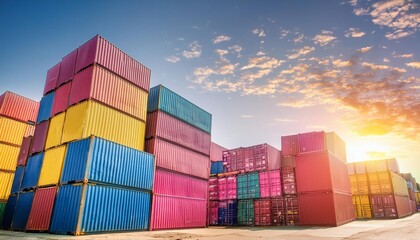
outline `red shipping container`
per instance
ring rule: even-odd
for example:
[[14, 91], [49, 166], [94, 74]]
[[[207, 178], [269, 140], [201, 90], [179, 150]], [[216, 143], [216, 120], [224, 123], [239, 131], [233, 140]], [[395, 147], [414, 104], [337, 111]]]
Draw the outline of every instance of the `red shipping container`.
[[298, 197], [299, 210], [300, 218], [300, 225], [327, 226], [338, 226], [350, 222], [354, 220], [354, 211], [353, 207], [351, 194], [344, 194], [335, 192], [328, 191], [324, 192], [316, 192], [300, 193]]
[[271, 225], [271, 200], [269, 199], [258, 199], [254, 200], [254, 221], [256, 226], [267, 226]]
[[213, 142], [211, 142], [210, 153], [210, 160], [213, 161], [222, 161], [223, 157], [223, 151], [226, 151], [227, 149]]
[[328, 151], [319, 151], [300, 155], [296, 158], [296, 169], [295, 167], [297, 188], [299, 192], [322, 191], [332, 190], [344, 193], [351, 193], [347, 164], [343, 162]]
[[296, 166], [295, 164], [295, 160], [296, 156], [281, 156], [281, 168], [285, 168], [290, 167], [294, 168]]
[[210, 152], [211, 138], [210, 134], [206, 133], [161, 111], [155, 111], [147, 114], [146, 131], [146, 139], [153, 137], [159, 137], [180, 145], [204, 154], [208, 156]]
[[30, 155], [34, 154], [35, 153], [40, 152], [44, 150], [47, 133], [48, 132], [49, 122], [51, 120], [46, 120], [48, 121], [44, 121], [36, 125], [35, 132], [33, 139], [32, 145], [30, 151]]
[[237, 199], [237, 176], [235, 175], [231, 175], [233, 176], [221, 177], [223, 178], [218, 178], [219, 196], [219, 200], [230, 200]]
[[57, 88], [56, 93], [55, 91], [54, 99], [51, 112], [51, 117], [52, 117], [59, 113], [63, 112], [67, 109], [71, 86], [72, 82], [67, 82], [69, 83], [64, 84]]
[[261, 172], [259, 173], [260, 191], [260, 197], [263, 198], [274, 197], [278, 197], [282, 196], [280, 174], [280, 170], [271, 170], [273, 171]]
[[281, 159], [280, 155], [280, 151], [273, 147], [267, 144], [262, 144], [243, 148], [237, 148], [232, 150], [228, 150], [223, 152], [223, 160], [226, 164], [227, 172], [236, 171], [243, 171], [247, 172], [258, 171], [264, 171], [280, 169], [281, 164], [280, 163]]
[[96, 36], [81, 46], [79, 48], [76, 65], [76, 73], [89, 66], [96, 63], [108, 69], [131, 82], [149, 92], [151, 71], [143, 65], [122, 51], [97, 34]]
[[400, 218], [405, 217], [412, 214], [411, 210], [410, 205], [408, 197], [404, 196], [394, 195], [396, 207], [397, 207], [398, 217]]
[[73, 79], [74, 73], [75, 73], [75, 69], [76, 61], [78, 53], [78, 49], [76, 49], [64, 57], [62, 59], [60, 68], [60, 72], [57, 84], [57, 87]]
[[45, 84], [44, 89], [43, 95], [45, 95], [49, 92], [54, 90], [56, 88], [58, 81], [60, 70], [61, 62], [58, 63], [47, 71], [47, 75]]
[[298, 225], [300, 225], [300, 221], [299, 206], [298, 197], [295, 195], [288, 195], [284, 197], [285, 217], [285, 224], [289, 226]]
[[282, 150], [281, 154], [284, 156], [294, 156], [298, 154], [299, 153], [298, 146], [298, 135], [292, 135], [288, 136], [282, 136], [281, 139], [281, 150]]
[[0, 115], [5, 116], [12, 119], [24, 122], [36, 122], [37, 114], [38, 116], [39, 102], [32, 100], [27, 98], [8, 91], [0, 95]]
[[281, 181], [283, 188], [283, 193], [286, 194], [295, 194], [297, 193], [296, 184], [295, 170], [291, 167], [286, 167], [288, 168], [282, 168], [281, 173]]
[[216, 177], [212, 177], [210, 178], [209, 179], [209, 200], [219, 200], [219, 186], [218, 182], [219, 182], [217, 178]]
[[416, 201], [410, 200], [411, 209], [411, 213], [414, 214], [417, 212], [417, 208]]
[[33, 137], [31, 136], [27, 137], [24, 137], [22, 143], [18, 157], [17, 167], [18, 166], [25, 166], [26, 164], [27, 159], [29, 155], [29, 152], [30, 150]]
[[299, 154], [314, 152], [326, 150], [326, 136], [325, 132], [309, 132], [307, 133], [299, 134], [298, 136], [298, 140]]
[[55, 197], [57, 192], [57, 187], [51, 187], [49, 188], [38, 188], [35, 193], [31, 209], [27, 223], [26, 230], [48, 231], [54, 204]]
[[154, 194], [153, 197], [152, 209], [151, 222], [151, 230], [168, 229], [190, 228], [199, 227], [206, 227], [207, 217], [207, 199], [198, 199], [178, 197], [158, 195]]
[[349, 163], [347, 164], [348, 168], [348, 175], [354, 175], [356, 174], [355, 169], [355, 163]]
[[155, 194], [164, 195], [187, 197], [201, 199], [207, 199], [208, 193], [208, 181], [177, 173], [173, 172], [169, 172], [161, 169], [156, 169], [155, 173], [153, 191]]
[[209, 163], [210, 165], [209, 157], [204, 155], [179, 146], [158, 138], [153, 138], [146, 141], [145, 146], [145, 151], [155, 155], [156, 166], [178, 172], [194, 176], [205, 179], [208, 179], [209, 175]]
[[209, 203], [209, 225], [218, 225], [218, 216], [219, 202], [211, 201]]
[[285, 226], [286, 224], [286, 209], [284, 199], [280, 197], [281, 198], [274, 198], [270, 199], [271, 203], [270, 202], [271, 212], [271, 225], [274, 226]]
[[355, 162], [355, 173], [358, 174], [366, 174], [366, 170], [365, 163], [363, 162]]

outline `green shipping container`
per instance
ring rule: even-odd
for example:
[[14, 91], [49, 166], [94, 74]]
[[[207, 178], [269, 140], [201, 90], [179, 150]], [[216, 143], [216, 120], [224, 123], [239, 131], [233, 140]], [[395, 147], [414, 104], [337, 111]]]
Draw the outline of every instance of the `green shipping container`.
[[238, 211], [237, 220], [239, 225], [243, 225], [250, 226], [254, 225], [254, 205], [253, 200], [239, 200], [238, 203]]
[[242, 174], [238, 175], [237, 180], [237, 195], [238, 199], [251, 199], [260, 198], [259, 174], [257, 173], [250, 173], [246, 174]]
[[3, 217], [5, 212], [6, 204], [6, 202], [0, 202], [0, 226], [3, 220]]
[[197, 106], [184, 98], [165, 87], [161, 85], [159, 85], [150, 89], [148, 100], [148, 106], [147, 111], [152, 112], [158, 110], [158, 109], [166, 113], [202, 130], [208, 133], [211, 133], [211, 125], [212, 115]]

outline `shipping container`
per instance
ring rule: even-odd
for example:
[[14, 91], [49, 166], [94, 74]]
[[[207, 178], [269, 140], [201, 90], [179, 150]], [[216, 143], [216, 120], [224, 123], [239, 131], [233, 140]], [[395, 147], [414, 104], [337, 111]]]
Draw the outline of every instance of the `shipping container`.
[[62, 143], [64, 143], [75, 140], [79, 140], [94, 135], [114, 142], [120, 144], [140, 150], [144, 150], [144, 145], [145, 123], [113, 109], [94, 101], [88, 100], [71, 107], [67, 109], [62, 138]]
[[352, 202], [352, 198], [351, 194], [345, 194], [329, 191], [321, 191], [319, 192], [312, 192], [300, 193], [298, 198], [299, 204], [300, 221], [300, 225], [330, 226], [338, 226], [350, 222], [354, 220], [354, 210]]
[[34, 135], [35, 129], [35, 125], [28, 124], [24, 135], [23, 137], [35, 136]]
[[367, 174], [359, 174], [355, 175], [350, 175], [349, 178], [350, 178], [351, 192], [354, 195], [366, 195], [370, 193], [369, 188], [369, 184], [367, 176]]
[[224, 163], [220, 161], [218, 162], [211, 162], [210, 174], [217, 174], [226, 172], [224, 170]]
[[147, 111], [151, 112], [159, 110], [164, 112], [174, 117], [206, 132], [211, 134], [211, 122], [212, 118], [211, 114], [202, 109], [179, 95], [167, 88], [161, 85], [159, 85], [150, 89], [150, 93], [148, 103]]
[[222, 161], [223, 159], [223, 151], [226, 151], [227, 149], [213, 142], [211, 142], [210, 151], [210, 160], [215, 162]]
[[69, 105], [73, 105], [87, 99], [94, 99], [128, 114], [143, 121], [146, 121], [147, 107], [148, 93], [147, 91], [136, 86], [115, 74], [98, 65], [94, 65], [83, 70], [75, 75], [72, 84], [69, 101]]
[[69, 82], [57, 88], [55, 92], [53, 103], [51, 111], [51, 116], [49, 117], [52, 117], [59, 113], [63, 112], [67, 109], [68, 105], [70, 92], [72, 84], [72, 82]]
[[323, 132], [311, 132], [300, 134], [298, 136], [298, 142], [299, 154], [308, 153], [326, 150], [326, 136], [325, 132], [321, 131]]
[[355, 175], [356, 174], [355, 169], [355, 163], [353, 162], [351, 163], [349, 163], [347, 164], [348, 168], [348, 173], [351, 177], [351, 175]]
[[153, 191], [155, 194], [164, 195], [184, 197], [199, 199], [207, 199], [208, 193], [208, 181], [206, 180], [195, 178], [190, 176], [177, 173], [173, 172], [166, 171], [162, 169], [157, 168], [155, 172], [155, 176], [153, 184]]
[[247, 199], [249, 200], [238, 200], [238, 215], [237, 217], [238, 225], [249, 226], [253, 226], [254, 224], [254, 200], [250, 199], [252, 200]]
[[41, 102], [40, 100], [40, 105], [39, 109], [36, 123], [38, 124], [43, 121], [47, 120], [50, 118], [53, 104], [55, 94], [54, 90], [53, 92], [51, 92], [42, 97]]
[[353, 195], [352, 198], [354, 208], [355, 216], [358, 219], [371, 219], [372, 217], [372, 210], [371, 208], [369, 195]]
[[33, 138], [34, 137], [30, 136], [28, 137], [24, 137], [20, 149], [17, 161], [17, 165], [20, 166], [25, 166], [26, 164], [27, 159], [29, 155], [29, 153], [31, 146]]
[[282, 168], [281, 173], [282, 192], [285, 194], [296, 194], [297, 192], [296, 186], [296, 182], [295, 169], [292, 167], [285, 167], [287, 168]]
[[14, 177], [14, 173], [12, 172], [5, 172], [0, 170], [0, 200], [7, 200], [11, 191], [11, 189]]
[[7, 202], [5, 209], [3, 220], [0, 224], [1, 228], [5, 229], [9, 229], [11, 226], [13, 219], [15, 211], [18, 198], [18, 195], [10, 195], [10, 196]]
[[416, 202], [412, 200], [410, 200], [411, 212], [413, 214], [415, 214], [417, 211]]
[[46, 95], [47, 93], [56, 89], [59, 77], [60, 72], [61, 62], [59, 62], [47, 71], [46, 81], [45, 82], [43, 95]]
[[14, 171], [16, 167], [20, 148], [16, 146], [3, 143], [0, 143], [0, 168], [1, 170]]
[[416, 202], [419, 203], [420, 203], [420, 192], [416, 192], [415, 195], [416, 193]]
[[294, 168], [296, 165], [295, 161], [296, 157], [297, 156], [281, 156], [281, 168], [290, 168], [288, 167]]
[[8, 203], [5, 202], [0, 202], [0, 225], [3, 221], [3, 219], [5, 212], [6, 208], [6, 204]]
[[219, 190], [218, 179], [215, 177], [210, 177], [209, 180], [209, 200], [213, 201], [214, 200], [219, 200]]
[[75, 72], [75, 67], [78, 54], [78, 49], [75, 49], [64, 57], [62, 59], [60, 67], [60, 72], [57, 84], [57, 87], [69, 81], [74, 78], [73, 77]]
[[147, 91], [149, 92], [151, 71], [143, 65], [116, 47], [99, 35], [96, 36], [81, 46], [79, 48], [77, 59], [75, 73], [79, 72], [83, 69], [95, 63], [97, 63]]
[[152, 190], [154, 167], [154, 156], [145, 152], [139, 151], [107, 140], [91, 136], [93, 137], [69, 143], [66, 154], [61, 179], [61, 183], [78, 182], [93, 182]]
[[172, 229], [188, 228], [199, 227], [206, 227], [207, 212], [207, 208], [206, 206], [208, 200], [204, 199], [187, 198], [175, 196], [157, 195], [153, 194], [153, 201], [151, 221], [151, 230]]
[[241, 174], [238, 175], [237, 180], [237, 195], [238, 199], [251, 199], [260, 198], [260, 192], [259, 175], [256, 171], [255, 173]]
[[399, 171], [399, 166], [398, 161], [394, 158], [390, 159], [387, 159], [387, 162], [388, 170], [396, 173], [399, 174], [400, 170]]
[[63, 164], [66, 152], [66, 145], [63, 145], [44, 151], [44, 155], [37, 185], [39, 187], [50, 186], [54, 186], [58, 185], [60, 178]]
[[284, 200], [282, 197], [278, 197], [280, 198], [271, 198], [270, 201], [271, 224], [273, 226], [285, 226], [286, 224], [286, 208]]
[[40, 122], [42, 123], [36, 125], [35, 132], [33, 139], [33, 141], [31, 145], [30, 152], [29, 154], [32, 155], [32, 154], [40, 152], [44, 150], [50, 121], [48, 120], [49, 121]]
[[22, 142], [22, 139], [26, 131], [27, 127], [28, 124], [23, 123], [9, 118], [0, 116], [0, 142], [2, 142], [18, 146], [20, 146]]
[[298, 135], [291, 135], [287, 136], [282, 136], [281, 139], [281, 144], [282, 156], [294, 156], [298, 154], [299, 153], [298, 144]]
[[377, 160], [375, 161], [376, 171], [379, 172], [383, 172], [388, 171], [388, 169], [387, 160]]
[[219, 200], [230, 200], [237, 199], [237, 177], [236, 175], [232, 175], [230, 176], [229, 176], [218, 178], [218, 186], [219, 190], [218, 194]]
[[12, 185], [11, 190], [11, 194], [16, 194], [20, 191], [23, 178], [25, 170], [25, 167], [23, 166], [18, 166], [16, 169], [14, 176]]
[[34, 194], [33, 190], [28, 192], [24, 192], [20, 193], [19, 194], [15, 209], [12, 223], [11, 228], [13, 230], [25, 230], [27, 222], [30, 212], [32, 205]]
[[243, 171], [247, 172], [258, 171], [262, 171], [275, 170], [280, 169], [281, 163], [280, 151], [273, 147], [267, 144], [261, 144], [244, 148], [243, 147], [225, 151], [223, 153], [223, 161], [225, 162], [227, 171], [229, 172], [236, 171]]
[[145, 150], [151, 154], [155, 155], [156, 163], [156, 167], [158, 167], [194, 176], [205, 179], [208, 179], [209, 175], [209, 157], [191, 150], [187, 149], [175, 144], [166, 141], [162, 139], [157, 138], [153, 138], [146, 141], [145, 146]]
[[329, 151], [339, 159], [346, 163], [347, 162], [346, 151], [346, 146], [344, 141], [334, 132], [328, 132], [325, 134], [327, 147], [328, 151]]
[[376, 160], [371, 160], [373, 161], [365, 161], [364, 163], [366, 170], [367, 173], [375, 173], [377, 172], [376, 165]]
[[[296, 178], [297, 188], [299, 192], [322, 191], [333, 190], [345, 193], [350, 193], [350, 181], [348, 175], [348, 171], [347, 164], [338, 159], [336, 156], [327, 151], [319, 151], [299, 155], [296, 160]], [[315, 182], [314, 179], [318, 179]]]
[[52, 214], [54, 203], [55, 198], [57, 191], [57, 187], [50, 187], [48, 188], [38, 188], [35, 192], [32, 205], [26, 226], [26, 230], [35, 231], [48, 231]]
[[35, 123], [36, 119], [38, 113], [39, 103], [35, 101], [19, 95], [8, 91], [0, 95], [0, 115], [16, 120], [24, 122], [30, 122]]
[[400, 218], [405, 217], [411, 215], [412, 212], [410, 211], [409, 202], [407, 205], [407, 197], [404, 196], [394, 195], [395, 201], [397, 208], [398, 215]]
[[366, 174], [366, 168], [364, 162], [355, 162], [355, 173], [358, 174]]
[[103, 185], [81, 184], [74, 184], [72, 185], [64, 185], [60, 187], [57, 193], [49, 231], [52, 233], [81, 235], [88, 233], [135, 230], [146, 230], [149, 225], [149, 221], [151, 201], [150, 192], [132, 189], [127, 189], [114, 187]]
[[284, 205], [286, 209], [286, 217], [285, 215], [286, 225], [289, 226], [300, 225], [300, 219], [298, 195], [287, 195], [285, 196], [284, 197]]
[[407, 189], [405, 180], [400, 176], [397, 174], [393, 172], [391, 172], [390, 175], [391, 175], [392, 183], [392, 187], [396, 195], [404, 196], [408, 196], [408, 189]]
[[408, 197], [406, 196], [400, 196], [392, 194], [381, 194], [377, 195], [371, 195], [370, 198], [372, 206], [372, 210], [374, 218], [397, 218], [404, 217], [411, 214], [411, 209]]
[[237, 225], [237, 216], [238, 212], [237, 207], [237, 201], [233, 200], [226, 200], [228, 201], [224, 201], [220, 202], [219, 206], [218, 217], [218, 225]]
[[210, 201], [209, 204], [209, 216], [208, 214], [209, 221], [209, 225], [218, 225], [218, 216], [219, 202], [217, 201]]
[[256, 226], [270, 226], [271, 224], [271, 201], [268, 197], [267, 199], [258, 199], [254, 200], [254, 222]]
[[40, 173], [44, 156], [44, 152], [33, 155], [28, 158], [27, 164], [23, 178], [21, 186], [21, 190], [32, 189], [36, 187], [38, 183]]
[[263, 172], [259, 172], [260, 197], [263, 198], [275, 197], [279, 197], [282, 196], [282, 190], [281, 192], [282, 187], [281, 183], [280, 170], [273, 170], [271, 171]]
[[64, 123], [65, 119], [65, 112], [56, 115], [50, 119], [48, 131], [45, 142], [45, 149], [49, 149], [49, 148], [57, 146], [61, 144], [61, 140], [62, 136]]

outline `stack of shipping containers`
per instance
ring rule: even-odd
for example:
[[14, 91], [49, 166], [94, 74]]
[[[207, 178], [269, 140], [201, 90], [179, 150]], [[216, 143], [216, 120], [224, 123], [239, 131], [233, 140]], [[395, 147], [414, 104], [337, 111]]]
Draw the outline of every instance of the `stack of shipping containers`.
[[208, 225], [217, 225], [218, 221], [219, 201], [217, 201], [219, 196], [218, 181], [217, 174], [221, 174], [225, 172], [224, 168], [223, 157], [223, 151], [227, 150], [227, 149], [213, 142], [212, 141], [210, 151], [210, 158], [211, 164], [210, 168], [209, 189], [209, 194], [208, 199], [209, 197], [208, 210]]
[[[38, 113], [39, 103], [34, 101], [10, 92], [5, 92], [0, 97], [0, 225], [1, 225], [6, 209], [6, 203], [8, 200], [15, 174], [21, 178], [24, 168], [26, 162], [18, 161], [18, 156], [20, 160], [20, 150], [21, 144], [24, 148], [32, 137], [34, 133], [36, 117]], [[11, 202], [14, 202], [14, 197], [12, 197]]]
[[11, 228], [16, 230], [47, 231], [63, 234], [80, 234], [92, 232], [148, 229], [154, 166], [154, 156], [142, 151], [144, 147], [145, 125], [147, 109], [147, 102], [151, 71], [98, 35], [66, 56], [56, 65], [48, 71], [44, 92], [37, 120], [37, 126], [19, 193]]
[[399, 167], [396, 159], [387, 159], [383, 160], [378, 160], [362, 162], [348, 163], [348, 171], [351, 183], [351, 189], [355, 214], [356, 218], [379, 218], [399, 218], [411, 214], [412, 209], [407, 188], [406, 182], [399, 174]]
[[211, 127], [211, 114], [205, 111], [162, 85], [158, 85], [150, 90], [148, 105], [148, 110], [146, 136], [146, 151], [155, 155], [156, 159], [156, 166], [153, 190], [153, 199], [151, 221], [151, 230], [197, 227], [206, 227], [208, 192], [208, 183], [210, 163]]
[[410, 204], [412, 211], [413, 214], [417, 212], [416, 202], [416, 198], [417, 184], [416, 180], [412, 175], [411, 173], [401, 173], [401, 175], [406, 181], [408, 191], [410, 202]]
[[416, 183], [416, 189], [415, 193], [416, 197], [416, 206], [417, 212], [420, 212], [420, 184], [418, 183]]

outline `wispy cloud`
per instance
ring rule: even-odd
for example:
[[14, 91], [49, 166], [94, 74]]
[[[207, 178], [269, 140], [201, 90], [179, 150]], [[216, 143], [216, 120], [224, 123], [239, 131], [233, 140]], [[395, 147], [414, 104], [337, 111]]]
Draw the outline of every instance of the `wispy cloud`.
[[261, 56], [263, 57], [257, 57], [251, 58], [248, 60], [248, 64], [242, 67], [241, 70], [244, 70], [254, 68], [267, 69], [276, 68], [281, 65], [284, 61], [274, 58], [266, 56]]
[[235, 45], [228, 47], [228, 49], [233, 51], [237, 53], [237, 57], [241, 57], [241, 55], [242, 47], [238, 45]]
[[212, 40], [213, 44], [217, 44], [223, 42], [228, 41], [232, 38], [230, 37], [225, 35], [221, 35], [216, 37]]
[[182, 53], [182, 56], [189, 59], [196, 58], [200, 57], [202, 50], [201, 51], [202, 47], [197, 41], [193, 41], [195, 42], [190, 43], [188, 47], [188, 50], [184, 50]]
[[361, 31], [357, 28], [349, 28], [345, 33], [345, 37], [351, 37], [356, 38], [363, 37], [365, 34], [366, 33]]
[[283, 29], [280, 31], [280, 39], [285, 39], [283, 38], [287, 37], [290, 32], [289, 30]]
[[315, 43], [321, 46], [325, 46], [327, 45], [331, 42], [337, 38], [334, 36], [332, 31], [329, 31], [323, 30], [320, 34], [316, 35], [313, 39]]
[[368, 15], [370, 10], [368, 9], [370, 8], [356, 8], [358, 9], [354, 9], [353, 12], [355, 15], [359, 16]]
[[411, 58], [415, 55], [411, 53], [412, 54], [398, 54], [400, 55], [395, 54], [395, 52], [392, 54], [394, 58]]
[[359, 52], [364, 53], [369, 52], [372, 48], [372, 46], [367, 46], [369, 47], [365, 47], [358, 49]]
[[346, 61], [338, 59], [333, 61], [332, 62], [332, 63], [334, 66], [342, 68], [343, 67], [348, 67], [354, 64], [349, 60]]
[[180, 58], [177, 56], [168, 56], [170, 57], [166, 57], [165, 60], [166, 61], [170, 62], [171, 63], [176, 63], [180, 61]]
[[303, 42], [304, 36], [304, 34], [301, 34], [299, 35], [295, 38], [293, 40], [294, 43], [299, 43]]
[[410, 63], [406, 63], [406, 65], [413, 68], [420, 69], [420, 62], [408, 62]]
[[263, 29], [257, 29], [259, 28], [252, 30], [252, 33], [260, 37], [265, 37], [266, 35]]
[[293, 54], [289, 55], [288, 56], [289, 59], [295, 59], [308, 54], [314, 51], [315, 49], [314, 47], [306, 46], [300, 49], [296, 49], [291, 52], [295, 52]]

